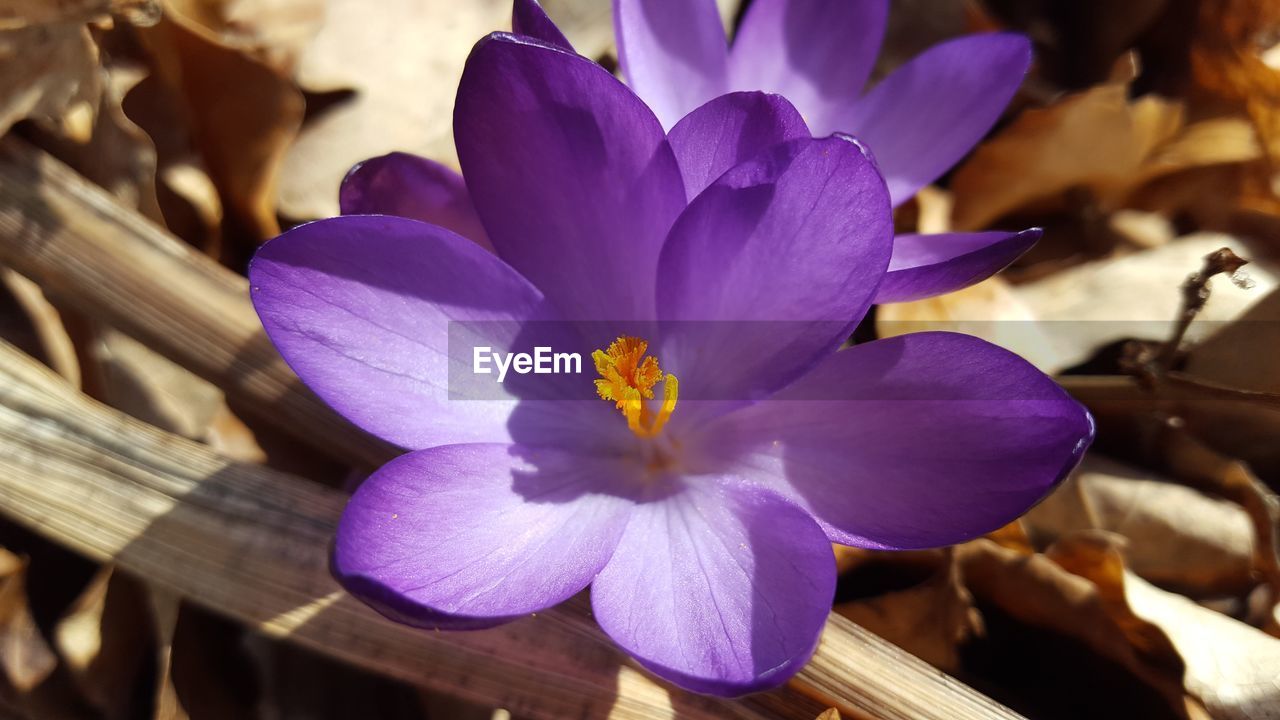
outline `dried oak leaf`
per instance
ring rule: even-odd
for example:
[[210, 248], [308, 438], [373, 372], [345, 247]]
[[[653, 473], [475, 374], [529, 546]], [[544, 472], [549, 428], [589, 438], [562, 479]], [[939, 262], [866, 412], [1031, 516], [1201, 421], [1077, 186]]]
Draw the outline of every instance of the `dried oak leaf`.
[[253, 50], [227, 45], [219, 33], [182, 14], [167, 2], [164, 20], [140, 35], [152, 56], [157, 74], [181, 100], [187, 127], [204, 163], [230, 214], [245, 232], [260, 241], [279, 233], [276, 215], [276, 189], [282, 160], [300, 125], [304, 108], [303, 98], [292, 82], [256, 56]]
[[980, 229], [1017, 210], [1049, 211], [1061, 208], [1066, 191], [1087, 187], [1105, 211], [1127, 206], [1131, 194], [1149, 182], [1186, 169], [1252, 162], [1262, 157], [1254, 131], [1243, 117], [1219, 117], [1186, 124], [1182, 103], [1152, 95], [1130, 100], [1128, 78], [1066, 96], [1046, 108], [1028, 110], [980, 148], [957, 170], [950, 187], [955, 197], [954, 225], [961, 230]]
[[1090, 454], [1071, 478], [1023, 519], [1041, 546], [1080, 530], [1095, 529], [1113, 532], [1126, 539], [1122, 551], [1127, 565], [1135, 574], [1160, 585], [1207, 596], [1222, 594], [1244, 594], [1258, 582], [1253, 573], [1254, 534], [1250, 518], [1240, 506], [1105, 458]]

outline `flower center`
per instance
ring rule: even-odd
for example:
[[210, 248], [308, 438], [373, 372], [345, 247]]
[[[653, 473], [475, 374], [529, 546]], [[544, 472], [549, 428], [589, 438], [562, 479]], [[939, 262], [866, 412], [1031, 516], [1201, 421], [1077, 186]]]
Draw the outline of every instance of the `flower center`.
[[[601, 379], [595, 380], [597, 392], [601, 399], [613, 401], [626, 419], [630, 430], [639, 437], [648, 438], [658, 434], [671, 416], [677, 402], [678, 382], [674, 375], [668, 374], [664, 376], [656, 357], [645, 355], [649, 344], [643, 339], [625, 336], [617, 338], [606, 350], [597, 350], [591, 355]], [[655, 416], [644, 401], [654, 399], [654, 385], [663, 380], [663, 397], [661, 407]]]

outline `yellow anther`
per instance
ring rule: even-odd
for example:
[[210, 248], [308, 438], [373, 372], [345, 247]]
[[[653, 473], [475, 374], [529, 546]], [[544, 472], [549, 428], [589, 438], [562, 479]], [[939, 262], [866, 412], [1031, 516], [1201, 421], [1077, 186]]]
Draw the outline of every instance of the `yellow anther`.
[[[676, 405], [679, 384], [674, 375], [668, 374], [664, 377], [656, 357], [645, 356], [648, 346], [645, 340], [624, 336], [617, 339], [605, 350], [597, 350], [592, 355], [596, 369], [602, 378], [595, 380], [597, 392], [602, 399], [612, 401], [626, 418], [629, 429], [639, 437], [652, 437], [659, 433], [670, 417]], [[664, 382], [662, 404], [655, 417], [645, 402], [654, 398], [654, 386], [660, 381]]]

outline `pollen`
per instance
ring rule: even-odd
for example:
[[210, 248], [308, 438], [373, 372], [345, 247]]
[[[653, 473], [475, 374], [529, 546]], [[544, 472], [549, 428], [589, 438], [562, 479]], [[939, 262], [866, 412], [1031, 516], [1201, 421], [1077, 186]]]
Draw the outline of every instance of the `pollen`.
[[[658, 434], [671, 416], [677, 401], [678, 382], [674, 375], [663, 373], [656, 357], [646, 355], [648, 344], [644, 339], [624, 336], [618, 338], [605, 350], [596, 350], [592, 355], [596, 370], [601, 377], [595, 381], [597, 393], [601, 399], [613, 402], [626, 419], [630, 430], [640, 437], [652, 437]], [[656, 414], [650, 409], [646, 401], [655, 399], [654, 388], [661, 381], [663, 394], [660, 407]]]

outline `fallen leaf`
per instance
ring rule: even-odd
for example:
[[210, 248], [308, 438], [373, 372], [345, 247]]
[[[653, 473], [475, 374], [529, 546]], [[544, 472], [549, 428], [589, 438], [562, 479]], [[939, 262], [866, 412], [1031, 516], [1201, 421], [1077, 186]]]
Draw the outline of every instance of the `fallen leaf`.
[[6, 133], [14, 123], [29, 118], [39, 121], [54, 132], [81, 141], [88, 139], [101, 88], [98, 70], [98, 49], [86, 25], [72, 21], [28, 26], [0, 31], [0, 134]]
[[1092, 582], [1106, 601], [1106, 608], [1113, 621], [1126, 626], [1140, 627], [1144, 624], [1159, 628], [1159, 634], [1151, 634], [1151, 641], [1163, 651], [1165, 643], [1170, 643], [1185, 665], [1185, 687], [1217, 720], [1256, 720], [1275, 717], [1280, 704], [1280, 640], [1231, 618], [1203, 607], [1182, 596], [1159, 589], [1125, 569], [1120, 554], [1105, 535], [1081, 534], [1065, 540], [1049, 550], [1049, 555], [1056, 563]]
[[191, 137], [230, 214], [253, 240], [262, 241], [280, 233], [276, 213], [277, 183], [282, 160], [302, 121], [304, 106], [302, 96], [292, 82], [249, 52], [225, 45], [216, 32], [166, 6], [165, 20], [141, 33], [160, 77], [182, 101]]
[[1280, 28], [1280, 6], [1268, 0], [1208, 0], [1200, 4], [1201, 20], [1198, 24], [1191, 50], [1192, 75], [1199, 87], [1227, 100], [1240, 104], [1246, 111], [1264, 142], [1272, 159], [1280, 159], [1280, 70], [1268, 65], [1263, 56], [1264, 46], [1259, 43], [1262, 38], [1275, 37]]
[[1122, 666], [1159, 695], [1172, 713], [1186, 717], [1186, 702], [1181, 680], [1183, 669], [1181, 658], [1159, 628], [1145, 621], [1113, 617], [1107, 599], [1092, 582], [1069, 572], [1044, 555], [1031, 555], [1001, 547], [989, 540], [981, 539], [956, 547], [956, 554], [965, 586], [979, 599], [995, 606], [1019, 622], [1062, 634], [1083, 644], [1095, 653]]
[[979, 147], [955, 173], [950, 187], [955, 197], [954, 225], [961, 230], [981, 229], [1005, 215], [1038, 200], [1053, 198], [1076, 186], [1090, 186], [1112, 192], [1125, 186], [1140, 169], [1149, 152], [1172, 135], [1183, 120], [1180, 104], [1151, 96], [1131, 102], [1128, 96], [1128, 82], [1112, 82], [1061, 99], [1047, 108], [1026, 110], [1003, 131]]
[[147, 76], [147, 70], [141, 65], [109, 57], [116, 30], [103, 36], [102, 50], [109, 55], [107, 62], [99, 71], [103, 80], [99, 107], [88, 137], [83, 143], [53, 136], [39, 138], [39, 144], [84, 176], [107, 190], [121, 203], [138, 210], [154, 222], [163, 223], [163, 218], [158, 201], [156, 185], [157, 161], [155, 146], [147, 134], [126, 115], [122, 106], [126, 95]]
[[871, 598], [835, 605], [836, 612], [944, 671], [955, 672], [960, 668], [959, 647], [973, 635], [982, 632], [981, 617], [973, 606], [973, 598], [962, 584], [958, 567], [949, 553], [935, 572], [924, 582], [908, 589], [891, 592]]
[[176, 595], [149, 584], [147, 588], [154, 630], [156, 659], [156, 688], [153, 720], [188, 720], [188, 715], [180, 700], [173, 682], [172, 671], [173, 642], [181, 608], [181, 599]]
[[57, 665], [57, 658], [42, 636], [31, 615], [25, 587], [26, 562], [5, 550], [0, 549], [0, 671], [11, 686], [21, 694], [31, 691], [52, 674]]
[[325, 0], [164, 0], [168, 9], [207, 30], [223, 46], [238, 50], [259, 60], [283, 76], [293, 75], [304, 50], [325, 22]]
[[[1143, 189], [1147, 184], [1192, 169], [1253, 163], [1263, 156], [1254, 127], [1242, 116], [1211, 117], [1187, 123], [1184, 102], [1149, 95], [1130, 100], [1130, 80], [1126, 78], [1064, 97], [1046, 108], [1028, 110], [980, 148], [957, 170], [950, 187], [955, 197], [955, 226], [962, 230], [980, 229], [1016, 211], [1033, 209], [1041, 213], [1061, 209], [1070, 192], [1084, 188], [1104, 213], [1127, 207], [1164, 210], [1171, 217], [1182, 209], [1160, 204], [1161, 194]], [[1224, 203], [1220, 186], [1216, 204], [1230, 210], [1238, 204], [1234, 192]], [[1178, 197], [1185, 202], [1197, 201], [1199, 197]]]
[[1248, 514], [1240, 506], [1095, 454], [1087, 456], [1072, 478], [1023, 518], [1040, 547], [1085, 528], [1109, 531], [1126, 538], [1122, 551], [1127, 566], [1136, 574], [1156, 584], [1206, 596], [1245, 593], [1258, 582], [1253, 573], [1254, 531]]
[[949, 331], [972, 335], [1014, 351], [1044, 371], [1052, 373], [1074, 364], [1073, 357], [1063, 352], [1058, 343], [1037, 320], [1037, 314], [1004, 279], [995, 276], [965, 289], [937, 297], [906, 303], [882, 305], [877, 308], [876, 329], [880, 338], [927, 331]]
[[224, 454], [242, 461], [261, 462], [266, 458], [250, 430], [227, 408], [223, 391], [130, 337], [112, 328], [97, 328], [93, 337], [84, 339], [87, 357], [94, 362], [95, 378], [88, 391], [108, 404], [152, 425], [185, 437], [208, 443]]
[[0, 280], [21, 307], [30, 322], [42, 350], [41, 359], [74, 386], [79, 388], [81, 380], [79, 360], [73, 343], [64, 325], [61, 314], [48, 300], [38, 285], [8, 268], [0, 268]]
[[456, 165], [451, 123], [453, 102], [465, 59], [475, 42], [492, 31], [510, 28], [510, 0], [476, 0], [464, 4], [448, 0], [388, 0], [373, 14], [364, 0], [329, 0], [327, 22], [302, 57], [297, 80], [306, 91], [320, 93], [352, 90], [352, 94], [309, 120], [283, 160], [280, 191], [280, 213], [299, 220], [336, 215], [339, 183], [354, 163], [393, 151], [405, 151]]
[[55, 627], [54, 638], [57, 649], [78, 688], [86, 700], [108, 718], [125, 718], [138, 711], [134, 699], [140, 675], [153, 648], [153, 641], [148, 630], [150, 622], [144, 591], [132, 580], [115, 572], [111, 566], [104, 566]]

